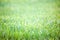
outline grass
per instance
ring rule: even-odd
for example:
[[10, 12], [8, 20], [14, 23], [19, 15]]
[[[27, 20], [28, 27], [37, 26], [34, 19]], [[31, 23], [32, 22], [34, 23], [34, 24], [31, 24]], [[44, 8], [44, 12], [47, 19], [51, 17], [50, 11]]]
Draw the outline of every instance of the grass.
[[30, 0], [32, 1], [25, 1], [27, 0], [23, 1], [25, 0], [21, 1], [17, 0], [19, 1], [7, 1], [1, 0], [0, 3], [1, 1], [0, 6], [0, 40], [59, 40], [60, 38], [60, 20], [59, 7], [60, 3], [59, 5], [59, 0], [57, 1], [37, 1], [39, 0], [34, 1]]

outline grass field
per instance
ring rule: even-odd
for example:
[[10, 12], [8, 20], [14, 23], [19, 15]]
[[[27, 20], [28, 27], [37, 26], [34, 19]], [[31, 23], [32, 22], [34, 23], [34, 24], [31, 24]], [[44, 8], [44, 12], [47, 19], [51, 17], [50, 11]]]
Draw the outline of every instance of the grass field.
[[60, 0], [0, 0], [0, 40], [60, 40], [60, 2], [59, 4]]

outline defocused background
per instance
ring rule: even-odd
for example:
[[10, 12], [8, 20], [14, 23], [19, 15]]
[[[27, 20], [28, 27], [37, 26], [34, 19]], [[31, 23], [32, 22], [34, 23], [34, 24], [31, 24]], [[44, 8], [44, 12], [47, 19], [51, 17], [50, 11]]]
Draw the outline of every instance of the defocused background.
[[60, 38], [60, 0], [0, 0], [0, 40], [59, 40]]

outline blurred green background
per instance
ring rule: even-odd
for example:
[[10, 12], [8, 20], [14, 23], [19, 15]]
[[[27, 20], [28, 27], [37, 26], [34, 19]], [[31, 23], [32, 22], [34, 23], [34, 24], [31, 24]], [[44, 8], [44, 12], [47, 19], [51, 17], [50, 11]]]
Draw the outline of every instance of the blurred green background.
[[60, 40], [60, 0], [0, 0], [0, 40]]

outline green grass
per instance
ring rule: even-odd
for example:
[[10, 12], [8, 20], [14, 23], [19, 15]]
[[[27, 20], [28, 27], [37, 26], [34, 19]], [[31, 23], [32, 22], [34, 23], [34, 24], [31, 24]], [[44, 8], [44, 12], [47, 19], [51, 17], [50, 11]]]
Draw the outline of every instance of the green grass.
[[48, 0], [50, 1], [46, 0], [45, 1], [39, 0], [41, 1], [37, 0], [34, 1], [30, 0], [32, 1], [26, 0], [19, 0], [21, 1], [17, 0], [19, 1], [15, 0], [10, 0], [12, 1], [8, 0], [10, 1], [6, 0], [8, 1], [2, 0], [0, 0], [0, 40], [60, 40], [60, 13], [59, 9], [60, 5], [59, 0]]

